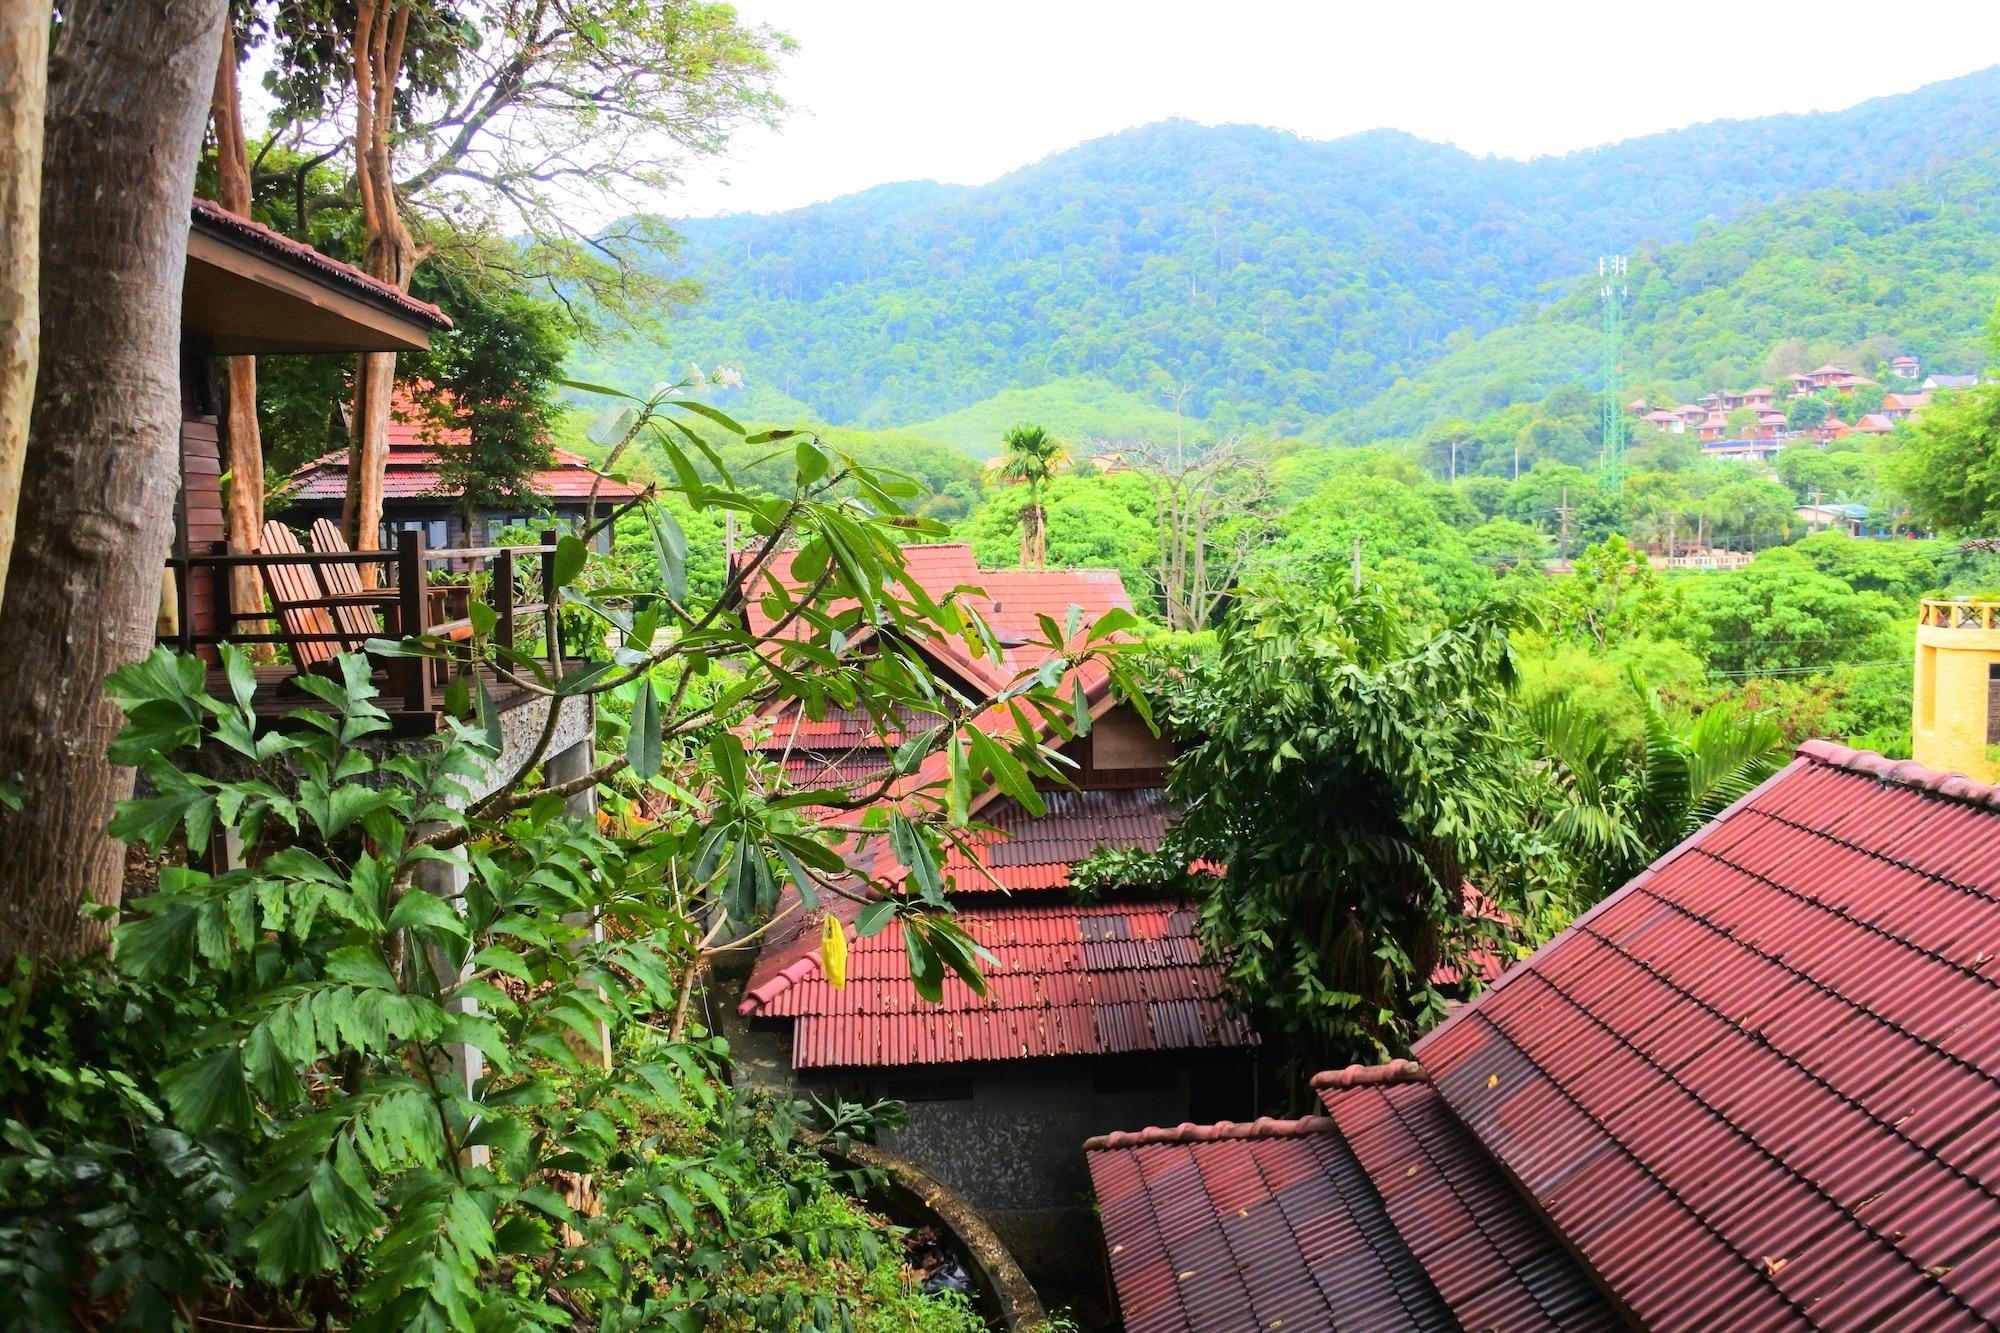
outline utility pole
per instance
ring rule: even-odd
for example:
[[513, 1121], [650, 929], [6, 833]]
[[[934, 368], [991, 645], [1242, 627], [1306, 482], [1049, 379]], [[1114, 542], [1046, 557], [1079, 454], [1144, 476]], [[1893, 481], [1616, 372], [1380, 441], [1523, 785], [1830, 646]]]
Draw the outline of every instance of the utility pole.
[[1620, 381], [1622, 346], [1622, 306], [1629, 293], [1625, 280], [1629, 263], [1624, 255], [1599, 258], [1600, 294], [1603, 315], [1601, 353], [1603, 376], [1601, 418], [1603, 489], [1615, 496], [1620, 490], [1626, 423]]
[[1177, 471], [1185, 468], [1182, 420], [1183, 400], [1191, 391], [1192, 386], [1183, 381], [1161, 391], [1162, 395], [1172, 402], [1176, 419], [1176, 448], [1175, 463]]
[[1567, 567], [1567, 550], [1569, 538], [1569, 522], [1571, 510], [1568, 502], [1567, 485], [1562, 488], [1562, 501], [1558, 510], [1559, 522], [1559, 562]]

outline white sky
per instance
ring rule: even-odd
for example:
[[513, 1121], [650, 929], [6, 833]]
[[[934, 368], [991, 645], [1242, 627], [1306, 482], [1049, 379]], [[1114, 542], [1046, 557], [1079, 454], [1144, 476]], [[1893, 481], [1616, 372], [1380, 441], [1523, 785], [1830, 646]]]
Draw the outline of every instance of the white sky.
[[1657, 6], [1598, 0], [1324, 0], [1320, 3], [1238, 0], [1197, 4], [1174, 0], [735, 0], [742, 16], [786, 30], [800, 42], [779, 83], [794, 109], [779, 132], [742, 135], [726, 160], [690, 170], [682, 193], [659, 204], [670, 215], [782, 210], [893, 181], [924, 178], [978, 184], [1090, 138], [1176, 115], [1208, 123], [1249, 122], [1323, 139], [1388, 126], [1477, 152], [1522, 157], [1566, 151], [1702, 121], [1837, 108], [2000, 63], [2000, 2], [1944, 0], [1902, 5], [1874, 0], [1680, 0]]

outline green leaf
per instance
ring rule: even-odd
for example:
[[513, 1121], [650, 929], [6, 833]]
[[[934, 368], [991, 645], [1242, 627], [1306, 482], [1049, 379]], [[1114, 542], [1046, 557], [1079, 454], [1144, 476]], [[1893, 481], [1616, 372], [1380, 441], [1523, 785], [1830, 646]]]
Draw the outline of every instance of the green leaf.
[[241, 1128], [248, 1125], [253, 1114], [253, 1102], [238, 1046], [231, 1044], [219, 1047], [201, 1058], [168, 1070], [160, 1076], [161, 1089], [181, 1128], [197, 1138], [219, 1127]]
[[897, 903], [890, 898], [867, 903], [856, 916], [855, 925], [857, 935], [864, 938], [872, 937], [880, 933], [895, 916]]
[[486, 682], [485, 672], [476, 673], [476, 718], [480, 734], [487, 749], [494, 755], [500, 755], [505, 749], [505, 739], [498, 712]]
[[643, 404], [645, 400], [624, 390], [579, 380], [563, 379], [558, 382], [564, 387], [581, 392], [590, 393], [626, 400], [630, 402]]
[[198, 913], [192, 905], [182, 904], [162, 908], [150, 915], [129, 917], [115, 929], [115, 956], [120, 969], [133, 976], [150, 979], [183, 974], [192, 961]]
[[710, 420], [739, 437], [745, 435], [745, 429], [731, 417], [717, 409], [701, 403], [690, 400], [675, 400], [674, 406]]
[[942, 999], [943, 971], [937, 954], [925, 932], [906, 923], [903, 935], [912, 984], [920, 997], [934, 1004]]
[[891, 811], [889, 831], [892, 852], [911, 874], [921, 893], [928, 897], [940, 897], [944, 890], [934, 847], [926, 834], [899, 811]]
[[404, 892], [390, 914], [388, 925], [391, 930], [437, 931], [461, 939], [467, 936], [467, 926], [457, 911], [442, 899], [421, 888], [413, 888]]
[[269, 1283], [282, 1283], [288, 1279], [314, 1275], [331, 1269], [338, 1261], [339, 1251], [322, 1221], [311, 1190], [300, 1193], [270, 1213], [248, 1235], [248, 1243], [257, 1256], [257, 1274]]
[[564, 533], [559, 539], [554, 559], [554, 582], [558, 588], [567, 587], [574, 583], [585, 567], [588, 556], [588, 548], [582, 539], [573, 534]]
[[497, 611], [483, 600], [474, 600], [468, 606], [468, 617], [474, 634], [481, 639], [492, 635], [497, 625]]
[[663, 729], [660, 704], [649, 676], [640, 680], [638, 696], [633, 709], [628, 734], [627, 757], [632, 773], [643, 780], [659, 775], [663, 754]]
[[1135, 628], [1139, 622], [1133, 613], [1122, 608], [1114, 607], [1101, 614], [1093, 624], [1086, 642], [1095, 643], [1115, 633]]
[[799, 441], [794, 450], [797, 474], [796, 489], [804, 491], [827, 475], [829, 464], [826, 454], [809, 439]]

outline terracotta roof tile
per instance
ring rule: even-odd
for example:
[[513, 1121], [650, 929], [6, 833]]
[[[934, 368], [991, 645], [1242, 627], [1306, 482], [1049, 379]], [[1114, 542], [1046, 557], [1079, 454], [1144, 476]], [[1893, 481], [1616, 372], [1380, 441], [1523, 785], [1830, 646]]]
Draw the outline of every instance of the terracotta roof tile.
[[1246, 1020], [1229, 1001], [1221, 970], [1203, 957], [1194, 939], [1194, 913], [1175, 904], [1154, 902], [1024, 907], [971, 907], [958, 912], [955, 919], [997, 959], [985, 969], [988, 994], [981, 996], [952, 976], [939, 1003], [924, 1002], [910, 984], [900, 922], [850, 944], [847, 985], [836, 990], [822, 974], [816, 945], [800, 947], [803, 932], [768, 946], [739, 1007], [747, 1015], [794, 1020], [793, 1068], [881, 1067], [1176, 1049], [1245, 1047], [1256, 1043]]
[[[1155, 1129], [1099, 1136], [1085, 1142], [1121, 1310], [1128, 1328], [1187, 1333], [1266, 1327], [1281, 1317], [1285, 1327], [1608, 1329], [1620, 1324], [1611, 1306], [1445, 1108], [1419, 1064], [1400, 1061], [1323, 1073], [1313, 1080], [1326, 1113], [1297, 1119]], [[1188, 1291], [1190, 1253], [1226, 1251], [1238, 1284]], [[1307, 1251], [1348, 1256], [1341, 1282], [1331, 1282], [1307, 1260]], [[1274, 1202], [1269, 1227], [1245, 1226]]]
[[[1218, 1209], [1133, 1207], [1134, 1169], [1118, 1159], [1239, 1139], [1344, 1144], [1394, 1232], [1463, 1327], [1603, 1327], [1615, 1323], [1601, 1289], [1642, 1326], [1663, 1330], [1841, 1327], [1984, 1328], [2000, 1320], [2000, 883], [2000, 787], [1814, 741], [1783, 772], [1668, 854], [1419, 1042], [1415, 1061], [1329, 1072], [1313, 1080], [1334, 1130], [1195, 1125], [1092, 1140], [1091, 1165], [1099, 1187], [1121, 1304], [1154, 1329], [1242, 1328], [1257, 1308], [1247, 1296], [1192, 1309], [1158, 1273], [1163, 1237], [1194, 1216], [1211, 1230], [1224, 1219]], [[1368, 1288], [1312, 1326], [1410, 1323], [1402, 1291]], [[1383, 1251], [1380, 1235], [1288, 1212], [1284, 1224], [1300, 1235], [1335, 1224], [1351, 1251]], [[1277, 1281], [1308, 1309], [1318, 1284], [1296, 1266]]]
[[[451, 498], [438, 471], [439, 446], [465, 446], [470, 440], [470, 429], [439, 426], [428, 418], [406, 396], [399, 394], [387, 430], [389, 452], [384, 479], [384, 498]], [[587, 499], [600, 476], [583, 457], [562, 449], [551, 449], [552, 467], [533, 473], [530, 490], [550, 501]], [[347, 450], [336, 450], [303, 465], [292, 474], [295, 485], [288, 498], [294, 501], [330, 501], [344, 499], [346, 492]], [[639, 487], [605, 478], [597, 485], [599, 502], [612, 506], [641, 495]]]
[[1808, 743], [1792, 766], [1611, 897], [1417, 1045], [1451, 1109], [1543, 1208], [1565, 1239], [1649, 1328], [1865, 1324], [1892, 1317], [1905, 1327], [1981, 1327], [2000, 1317], [2000, 1294], [1992, 1280], [2000, 1223], [1993, 1164], [2000, 1159], [2000, 981], [1989, 961], [2000, 933], [2000, 794], [1991, 786], [1823, 743]]
[[[1083, 791], [1058, 789], [1042, 792], [1046, 813], [1038, 818], [1011, 798], [999, 797], [979, 813], [978, 820], [994, 827], [970, 836], [976, 855], [969, 856], [955, 845], [948, 848], [943, 869], [957, 893], [990, 893], [999, 890], [1067, 890], [1070, 866], [1102, 848], [1154, 851], [1163, 841], [1173, 813], [1163, 787]], [[882, 839], [878, 844], [873, 867], [877, 878], [900, 879], [905, 872]]]

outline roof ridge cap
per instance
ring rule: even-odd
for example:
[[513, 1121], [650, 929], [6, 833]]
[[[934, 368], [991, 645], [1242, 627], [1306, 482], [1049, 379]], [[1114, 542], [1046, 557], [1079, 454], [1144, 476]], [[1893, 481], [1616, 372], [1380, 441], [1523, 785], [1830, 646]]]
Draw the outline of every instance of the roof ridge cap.
[[1293, 1119], [1261, 1117], [1251, 1122], [1220, 1121], [1205, 1126], [1188, 1122], [1172, 1127], [1149, 1127], [1135, 1131], [1119, 1131], [1086, 1139], [1084, 1146], [1086, 1151], [1118, 1150], [1150, 1145], [1302, 1136], [1336, 1132], [1335, 1122], [1327, 1115], [1309, 1115]]
[[1353, 1064], [1342, 1069], [1319, 1072], [1311, 1078], [1309, 1086], [1314, 1091], [1333, 1090], [1367, 1086], [1380, 1086], [1431, 1082], [1431, 1075], [1418, 1061], [1410, 1059], [1395, 1059], [1383, 1064], [1371, 1065]]
[[815, 953], [789, 963], [761, 985], [747, 989], [737, 1008], [740, 1015], [753, 1016], [783, 993], [799, 983], [820, 972], [820, 957]]
[[1820, 766], [1834, 768], [1874, 778], [1885, 783], [1912, 788], [1969, 804], [2000, 809], [2000, 785], [1979, 782], [1958, 772], [1933, 769], [1912, 760], [1892, 759], [1877, 752], [1842, 746], [1826, 740], [1810, 739], [1800, 743], [1795, 752], [1798, 757]]

